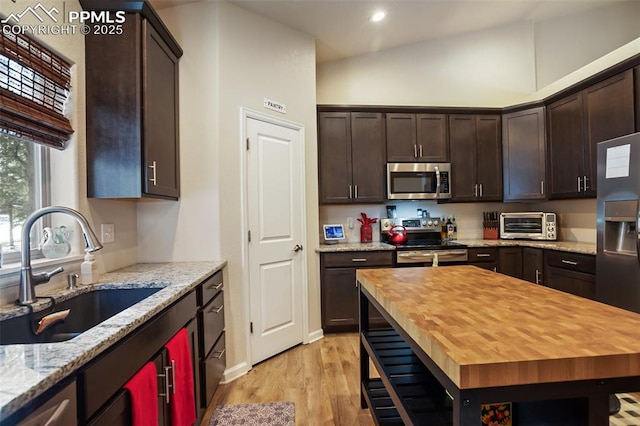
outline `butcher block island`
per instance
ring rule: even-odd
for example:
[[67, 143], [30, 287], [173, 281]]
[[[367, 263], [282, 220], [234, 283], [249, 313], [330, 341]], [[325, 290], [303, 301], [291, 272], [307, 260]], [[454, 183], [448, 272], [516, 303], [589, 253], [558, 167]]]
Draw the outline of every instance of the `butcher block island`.
[[[473, 266], [466, 265], [435, 268], [362, 269], [357, 271], [360, 305], [362, 408], [369, 407], [379, 424], [478, 425], [488, 424], [539, 425], [609, 425], [609, 394], [640, 391], [640, 315], [593, 301]], [[392, 328], [374, 328], [368, 324], [368, 300], [387, 320]], [[371, 359], [381, 378], [372, 378], [369, 369]]]

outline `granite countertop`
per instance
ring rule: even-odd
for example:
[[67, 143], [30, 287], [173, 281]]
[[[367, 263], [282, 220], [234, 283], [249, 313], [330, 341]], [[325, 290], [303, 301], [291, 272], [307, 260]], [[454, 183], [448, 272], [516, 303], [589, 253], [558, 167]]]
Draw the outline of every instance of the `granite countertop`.
[[[79, 293], [108, 288], [161, 288], [163, 289], [76, 337], [68, 341], [56, 343], [3, 345], [0, 349], [0, 422], [4, 419], [60, 381], [71, 375], [81, 367], [196, 287], [209, 276], [220, 270], [226, 265], [226, 261], [212, 261], [208, 262], [180, 262], [172, 263], [140, 264], [102, 275], [96, 284], [81, 286], [72, 292], [63, 289], [51, 294], [38, 294], [38, 296], [53, 296], [59, 301]], [[0, 306], [0, 320], [26, 314], [26, 309], [10, 305]], [[37, 303], [35, 309], [40, 309]]]
[[[469, 248], [488, 247], [512, 247], [517, 246], [556, 250], [577, 253], [596, 255], [596, 244], [592, 243], [565, 241], [540, 241], [518, 240], [488, 240], [478, 239], [476, 240], [458, 240], [459, 243], [466, 244]], [[374, 242], [370, 243], [340, 243], [331, 245], [321, 244], [315, 251], [321, 253], [356, 251], [372, 251], [395, 250], [395, 246], [381, 242]]]

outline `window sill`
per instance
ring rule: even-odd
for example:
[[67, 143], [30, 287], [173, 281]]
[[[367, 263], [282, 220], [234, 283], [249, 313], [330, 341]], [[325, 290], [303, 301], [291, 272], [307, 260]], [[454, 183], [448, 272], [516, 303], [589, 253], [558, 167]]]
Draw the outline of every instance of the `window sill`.
[[[35, 259], [31, 261], [31, 265], [34, 275], [40, 273], [49, 271], [59, 266], [63, 267], [67, 273], [73, 272], [79, 270], [80, 265], [83, 260], [83, 255], [70, 255], [65, 257], [56, 259], [47, 259], [45, 258]], [[21, 266], [20, 262], [4, 264], [0, 269], [0, 289], [19, 285], [20, 273]], [[52, 280], [61, 276], [67, 276], [64, 273], [52, 278]]]

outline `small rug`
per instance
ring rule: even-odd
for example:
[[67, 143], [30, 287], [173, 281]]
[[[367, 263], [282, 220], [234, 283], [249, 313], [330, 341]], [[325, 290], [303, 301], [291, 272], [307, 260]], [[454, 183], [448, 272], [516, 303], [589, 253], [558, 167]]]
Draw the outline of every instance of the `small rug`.
[[262, 403], [223, 405], [217, 407], [214, 412], [211, 420], [208, 426], [254, 425], [267, 426], [295, 426], [295, 406], [293, 402], [273, 402], [271, 403]]
[[620, 412], [610, 417], [610, 426], [640, 426], [640, 403], [632, 395], [626, 394], [617, 394], [618, 397], [621, 403], [621, 408]]

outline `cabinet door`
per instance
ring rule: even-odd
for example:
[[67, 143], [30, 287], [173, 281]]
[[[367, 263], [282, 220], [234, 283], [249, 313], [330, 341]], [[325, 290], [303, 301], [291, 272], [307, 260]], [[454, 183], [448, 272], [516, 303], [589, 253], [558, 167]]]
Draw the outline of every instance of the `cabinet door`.
[[595, 275], [564, 269], [547, 265], [545, 269], [545, 280], [544, 285], [555, 289], [590, 299], [595, 299]]
[[634, 82], [635, 92], [634, 96], [635, 100], [635, 131], [638, 132], [640, 131], [640, 66], [636, 66], [633, 71], [634, 75]]
[[447, 114], [418, 114], [416, 117], [416, 131], [419, 161], [430, 162], [449, 162], [449, 152], [448, 129]]
[[184, 327], [187, 329], [191, 353], [191, 357], [193, 380], [194, 387], [195, 409], [197, 420], [195, 424], [199, 425], [206, 408], [206, 403], [202, 401], [201, 384], [201, 373], [199, 339], [199, 328], [197, 319], [193, 319]]
[[407, 113], [386, 113], [386, 156], [387, 162], [413, 162], [417, 161], [418, 152], [416, 136], [416, 115]]
[[318, 116], [319, 139], [318, 143], [319, 155], [319, 185], [320, 203], [351, 203], [350, 191], [351, 185], [351, 119], [350, 113], [338, 112], [320, 112]]
[[486, 116], [480, 115], [476, 117], [476, 155], [477, 161], [476, 182], [479, 186], [478, 193], [479, 198], [483, 201], [502, 201], [502, 166], [501, 137], [502, 133], [500, 116]]
[[578, 191], [578, 178], [582, 179], [584, 175], [583, 170], [584, 157], [583, 140], [583, 114], [582, 93], [577, 93], [549, 105], [547, 112], [549, 135], [549, 194], [550, 198], [572, 198], [581, 197], [582, 193]]
[[531, 109], [503, 115], [503, 134], [502, 143], [503, 165], [503, 192], [505, 201], [530, 200], [538, 200], [546, 198], [544, 186], [546, 168], [545, 129], [545, 111], [543, 106]]
[[476, 175], [476, 128], [474, 115], [465, 115], [455, 114], [449, 116], [449, 128], [452, 177], [451, 181], [452, 197], [452, 201], [476, 201], [477, 186]]
[[537, 284], [543, 284], [543, 249], [540, 249], [528, 247], [522, 247], [522, 279]]
[[499, 263], [498, 272], [507, 275], [518, 278], [522, 278], [523, 270], [523, 264], [522, 249], [519, 247], [503, 247], [499, 249]]
[[324, 268], [323, 273], [321, 290], [322, 316], [322, 323], [325, 330], [333, 328], [357, 327], [359, 321], [358, 314], [358, 293], [356, 285], [356, 268]]
[[351, 114], [351, 146], [353, 197], [353, 202], [360, 203], [383, 202], [385, 198], [385, 133], [383, 117], [381, 113], [355, 113]]
[[145, 163], [146, 170], [143, 174], [146, 178], [143, 186], [146, 193], [150, 194], [175, 198], [179, 197], [179, 157], [178, 142], [179, 138], [178, 119], [178, 59], [149, 23], [145, 19], [143, 27], [144, 34], [143, 59], [143, 108]]
[[634, 91], [633, 71], [631, 69], [584, 90], [585, 116], [585, 126], [587, 138], [587, 154], [585, 176], [587, 176], [587, 195], [596, 196], [597, 172], [597, 143], [609, 139], [633, 133], [635, 128], [634, 105]]

